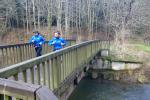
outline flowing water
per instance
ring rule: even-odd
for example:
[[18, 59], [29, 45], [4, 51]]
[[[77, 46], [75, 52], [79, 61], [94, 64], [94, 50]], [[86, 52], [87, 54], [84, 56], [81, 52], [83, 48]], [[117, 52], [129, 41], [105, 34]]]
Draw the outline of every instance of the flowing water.
[[93, 80], [87, 77], [83, 79], [79, 84], [70, 97], [69, 100], [150, 100], [150, 84], [127, 84], [116, 81], [97, 80]]

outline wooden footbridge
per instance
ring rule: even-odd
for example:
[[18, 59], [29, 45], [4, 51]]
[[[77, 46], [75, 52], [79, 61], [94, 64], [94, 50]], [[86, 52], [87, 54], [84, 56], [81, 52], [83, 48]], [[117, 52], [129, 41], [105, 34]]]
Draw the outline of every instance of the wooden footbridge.
[[84, 72], [88, 69], [89, 65], [94, 58], [101, 49], [108, 49], [109, 45], [108, 41], [92, 40], [94, 41], [89, 41], [83, 42], [79, 44], [74, 44], [76, 42], [72, 41], [71, 41], [74, 45], [69, 46], [62, 49], [58, 51], [52, 52], [50, 52], [50, 50], [46, 43], [44, 46], [44, 50], [43, 51], [44, 55], [34, 58], [34, 51], [32, 45], [28, 44], [15, 45], [5, 46], [0, 46], [1, 58], [0, 80], [0, 100], [59, 100], [66, 100], [75, 86], [75, 84], [77, 84], [84, 74]]

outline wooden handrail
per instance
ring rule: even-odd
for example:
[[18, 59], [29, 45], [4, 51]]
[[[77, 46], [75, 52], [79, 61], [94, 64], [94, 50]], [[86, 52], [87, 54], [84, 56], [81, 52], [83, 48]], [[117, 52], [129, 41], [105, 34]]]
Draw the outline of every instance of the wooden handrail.
[[[58, 100], [56, 96], [54, 95], [52, 91], [51, 91], [47, 88], [40, 85], [36, 85], [22, 82], [12, 81], [14, 80], [2, 79], [0, 77], [0, 100], [12, 100], [12, 98], [17, 100]], [[44, 95], [45, 96], [47, 97], [43, 98], [41, 97], [43, 97], [43, 92], [47, 95]]]
[[[28, 43], [23, 43], [25, 44], [18, 44], [12, 45], [0, 46], [0, 68], [3, 68], [8, 66], [14, 64], [30, 59], [35, 57], [35, 51], [32, 44]], [[52, 51], [52, 47], [50, 47], [48, 46], [48, 42], [47, 40], [43, 46], [42, 54], [45, 54]], [[77, 42], [74, 40], [67, 40], [67, 46], [73, 45]]]

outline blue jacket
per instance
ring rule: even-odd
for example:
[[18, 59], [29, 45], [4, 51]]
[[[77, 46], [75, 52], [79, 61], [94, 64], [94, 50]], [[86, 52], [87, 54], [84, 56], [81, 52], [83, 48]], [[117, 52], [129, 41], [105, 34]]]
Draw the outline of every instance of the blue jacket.
[[33, 43], [35, 47], [41, 47], [42, 45], [42, 43], [43, 45], [45, 41], [44, 38], [40, 35], [36, 36], [32, 36], [29, 41], [29, 43]]
[[58, 50], [62, 48], [64, 48], [62, 47], [66, 45], [66, 41], [61, 37], [59, 38], [53, 37], [50, 41], [49, 39], [48, 45], [51, 46], [53, 45], [53, 51]]

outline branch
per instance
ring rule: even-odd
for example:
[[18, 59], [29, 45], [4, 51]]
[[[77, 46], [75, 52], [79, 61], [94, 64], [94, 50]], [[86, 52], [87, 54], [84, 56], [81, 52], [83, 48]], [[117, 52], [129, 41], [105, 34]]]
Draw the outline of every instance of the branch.
[[129, 5], [129, 11], [125, 19], [125, 23], [126, 25], [128, 21], [131, 13], [133, 2], [134, 4], [135, 0], [131, 0], [130, 4]]

